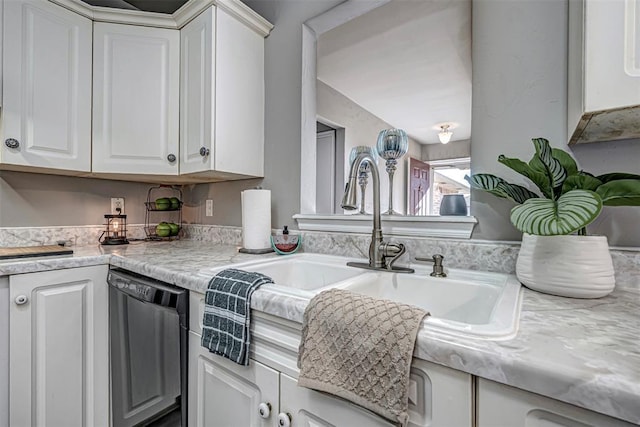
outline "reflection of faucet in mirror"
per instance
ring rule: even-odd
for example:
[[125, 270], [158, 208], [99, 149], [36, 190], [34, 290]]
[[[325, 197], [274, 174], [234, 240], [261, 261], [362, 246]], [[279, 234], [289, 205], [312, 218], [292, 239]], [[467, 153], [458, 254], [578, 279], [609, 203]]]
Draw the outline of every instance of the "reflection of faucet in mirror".
[[379, 173], [374, 156], [366, 152], [359, 154], [351, 164], [350, 172], [342, 202], [342, 208], [349, 210], [357, 210], [356, 183], [362, 163], [368, 163], [371, 172], [373, 184], [373, 225], [372, 236], [369, 251], [369, 263], [348, 262], [347, 265], [361, 268], [409, 273], [415, 272], [412, 268], [398, 267], [393, 265], [397, 260], [406, 250], [404, 245], [400, 243], [396, 244], [388, 243], [384, 242], [382, 233], [380, 203], [380, 184]]
[[[366, 214], [365, 203], [366, 187], [368, 183], [368, 176], [370, 169], [369, 162], [364, 162], [360, 167], [358, 171], [358, 183], [360, 187], [361, 193], [360, 209], [359, 212], [361, 214]], [[356, 157], [361, 153], [369, 153], [374, 159], [377, 154], [374, 147], [364, 146], [357, 146], [351, 149], [349, 160], [349, 164], [352, 164]]]

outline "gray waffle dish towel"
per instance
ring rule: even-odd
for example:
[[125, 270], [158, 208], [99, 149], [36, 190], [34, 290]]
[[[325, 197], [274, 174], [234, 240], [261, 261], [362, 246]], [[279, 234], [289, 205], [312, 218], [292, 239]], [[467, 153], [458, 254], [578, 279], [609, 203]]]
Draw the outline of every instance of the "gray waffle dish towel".
[[408, 422], [408, 406], [409, 374], [416, 337], [423, 318], [429, 313], [417, 307], [374, 298], [338, 289], [332, 289], [320, 293], [313, 298], [304, 313], [302, 335], [298, 358], [299, 375], [298, 385], [333, 394], [353, 402], [403, 426]]
[[223, 356], [241, 365], [248, 365], [250, 337], [249, 331], [250, 319], [250, 303], [252, 292], [264, 283], [273, 283], [272, 279], [263, 274], [233, 269], [225, 269], [212, 278], [205, 294], [205, 302], [201, 345], [212, 352]]

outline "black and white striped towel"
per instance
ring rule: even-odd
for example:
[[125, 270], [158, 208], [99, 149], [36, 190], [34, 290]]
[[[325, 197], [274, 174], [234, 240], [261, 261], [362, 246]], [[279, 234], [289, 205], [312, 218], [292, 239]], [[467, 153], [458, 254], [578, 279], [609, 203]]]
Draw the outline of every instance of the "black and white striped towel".
[[248, 365], [250, 336], [249, 337], [250, 314], [250, 301], [252, 293], [261, 285], [267, 283], [273, 283], [272, 279], [263, 274], [233, 269], [225, 269], [212, 278], [205, 294], [205, 302], [201, 345], [212, 352], [223, 356], [241, 365]]

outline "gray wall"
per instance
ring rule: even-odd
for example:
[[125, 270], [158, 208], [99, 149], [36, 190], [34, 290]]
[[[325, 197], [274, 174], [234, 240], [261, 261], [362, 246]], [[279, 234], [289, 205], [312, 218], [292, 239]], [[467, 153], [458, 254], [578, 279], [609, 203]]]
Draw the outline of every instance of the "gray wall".
[[[472, 172], [494, 173], [514, 182], [523, 183], [523, 179], [497, 163], [496, 158], [501, 154], [528, 160], [534, 153], [530, 138], [545, 137], [556, 147], [566, 149], [567, 119], [567, 38], [568, 2], [559, 0], [474, 0], [473, 5], [473, 50]], [[622, 171], [640, 174], [640, 140], [593, 144], [571, 148], [582, 169], [595, 173]], [[519, 240], [521, 235], [509, 222], [509, 211], [513, 205], [509, 202], [481, 192], [472, 192], [472, 213], [480, 220], [472, 237], [480, 239], [505, 240]], [[606, 234], [611, 245], [640, 246], [640, 229], [637, 225], [640, 218], [640, 208], [605, 208], [604, 214], [587, 230], [592, 234]]]
[[146, 201], [147, 191], [151, 184], [49, 175], [4, 171], [0, 171], [0, 227], [37, 226], [94, 225], [104, 223], [104, 214], [110, 213], [110, 197], [125, 197], [125, 211], [129, 224], [144, 223], [145, 217], [144, 201]]

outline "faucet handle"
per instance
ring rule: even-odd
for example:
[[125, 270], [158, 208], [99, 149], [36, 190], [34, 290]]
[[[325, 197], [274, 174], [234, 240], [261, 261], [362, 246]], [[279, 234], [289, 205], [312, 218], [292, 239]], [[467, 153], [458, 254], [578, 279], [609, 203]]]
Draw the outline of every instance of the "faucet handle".
[[431, 257], [433, 258], [415, 257], [415, 261], [423, 261], [430, 262], [434, 263], [432, 272], [430, 275], [434, 277], [447, 277], [446, 273], [444, 272], [443, 263], [444, 256], [440, 254], [436, 254]]
[[[406, 251], [404, 244], [400, 243], [389, 243], [383, 242], [380, 246], [380, 250], [382, 253], [385, 260], [385, 267], [389, 270], [391, 270], [393, 265], [398, 258], [403, 255]], [[388, 261], [387, 258], [391, 258]]]

